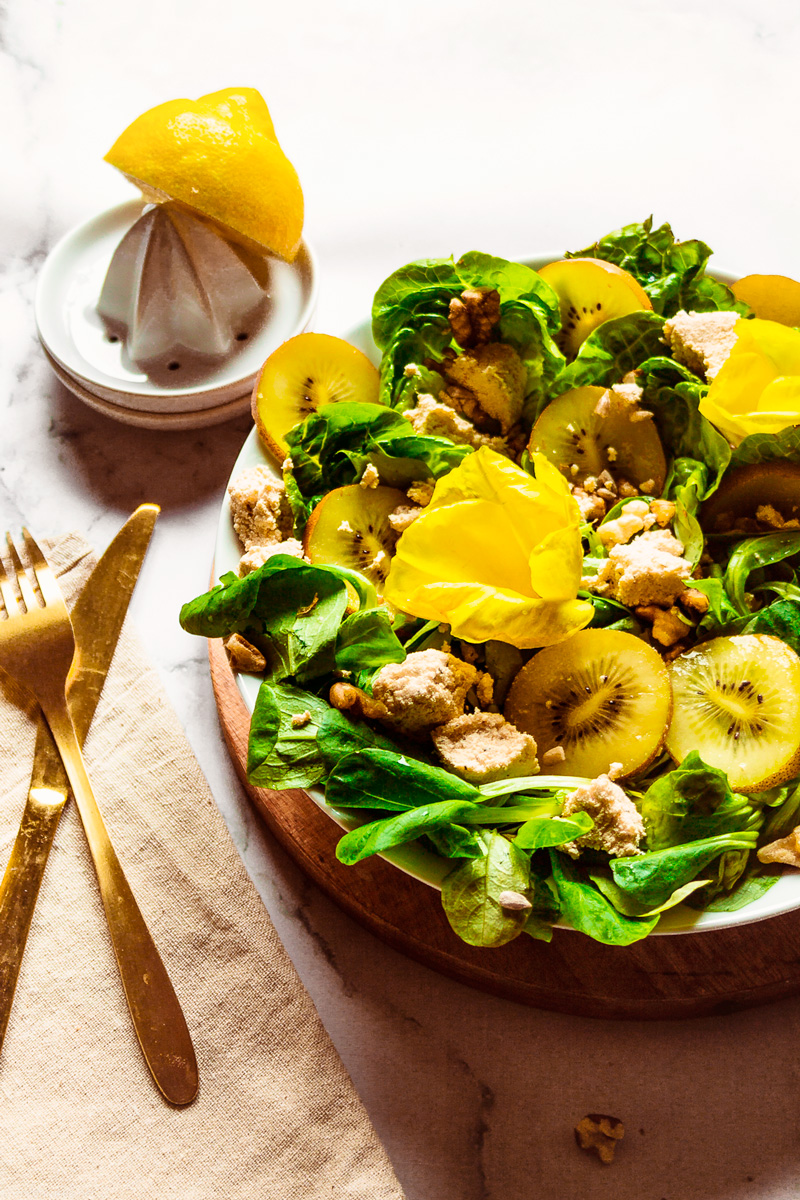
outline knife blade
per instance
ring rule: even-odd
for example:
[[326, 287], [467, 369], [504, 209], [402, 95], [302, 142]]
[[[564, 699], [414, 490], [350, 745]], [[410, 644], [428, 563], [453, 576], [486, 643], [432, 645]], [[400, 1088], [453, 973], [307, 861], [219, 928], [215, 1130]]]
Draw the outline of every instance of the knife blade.
[[[44, 719], [40, 716], [37, 730], [30, 787], [19, 829], [0, 888], [0, 1052], [2, 1048], [31, 921], [48, 856], [70, 790], [61, 758]], [[157, 505], [144, 504], [133, 513], [101, 557], [70, 611], [77, 649], [67, 686], [70, 709], [81, 745], [86, 737], [104, 684], [138, 575], [160, 510]]]

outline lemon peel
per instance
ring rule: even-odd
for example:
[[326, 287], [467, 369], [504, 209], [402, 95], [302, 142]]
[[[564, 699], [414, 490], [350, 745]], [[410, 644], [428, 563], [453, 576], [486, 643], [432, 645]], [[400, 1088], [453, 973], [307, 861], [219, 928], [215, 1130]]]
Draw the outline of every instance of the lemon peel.
[[143, 113], [126, 128], [105, 156], [105, 160], [123, 172], [151, 202], [175, 201], [218, 224], [226, 234], [257, 253], [271, 252], [290, 262], [296, 257], [301, 241], [304, 213], [303, 196], [297, 173], [279, 145], [267, 105], [257, 89], [237, 88], [208, 93], [195, 101], [183, 98], [166, 102]]
[[700, 412], [736, 446], [747, 435], [755, 433], [776, 433], [788, 426], [800, 423], [800, 332], [777, 322], [757, 318], [750, 320], [739, 320], [734, 327], [737, 337], [728, 357], [713, 380], [708, 393], [700, 402]]
[[394, 606], [413, 615], [450, 624], [453, 635], [472, 641], [501, 640], [523, 649], [558, 643], [590, 622], [594, 610], [590, 602], [577, 599], [582, 563], [579, 510], [561, 473], [540, 454], [533, 455], [535, 478], [504, 457], [483, 446], [437, 483], [430, 504], [400, 537], [383, 593]]

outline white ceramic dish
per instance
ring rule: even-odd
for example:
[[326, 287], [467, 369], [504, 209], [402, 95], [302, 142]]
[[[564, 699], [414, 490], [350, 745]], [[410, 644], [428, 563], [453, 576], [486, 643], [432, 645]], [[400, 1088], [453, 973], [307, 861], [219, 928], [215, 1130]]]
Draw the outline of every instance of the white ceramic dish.
[[[765, 895], [746, 907], [735, 912], [697, 912], [682, 904], [663, 914], [655, 934], [673, 934], [707, 932], [739, 926], [787, 913], [800, 907], [800, 873], [786, 873]], [[453, 865], [417, 842], [382, 855], [402, 870], [436, 889]], [[228, 571], [236, 572], [241, 549], [233, 528], [226, 498], [220, 514], [215, 551], [215, 573], [217, 577]], [[235, 464], [231, 478], [246, 468], [258, 465], [267, 465], [279, 476], [278, 467], [263, 447], [254, 428], [249, 435]], [[345, 336], [346, 340], [361, 349], [377, 364], [381, 355], [372, 341], [369, 323], [364, 323]], [[359, 823], [326, 804], [322, 788], [308, 788], [308, 793], [315, 803], [345, 830]], [[259, 677], [241, 674], [237, 678], [240, 691], [248, 707], [252, 711], [261, 681]], [[521, 260], [535, 269], [560, 256], [556, 254]], [[736, 280], [737, 275], [715, 269], [715, 276], [725, 282]], [[559, 921], [559, 927], [572, 928]]]
[[304, 241], [294, 264], [270, 259], [271, 306], [268, 318], [227, 362], [204, 375], [202, 381], [186, 386], [163, 386], [125, 362], [121, 340], [110, 338], [96, 307], [109, 262], [122, 237], [142, 213], [143, 201], [133, 200], [104, 211], [67, 233], [52, 249], [40, 273], [36, 289], [35, 316], [40, 340], [61, 381], [83, 401], [114, 419], [151, 428], [191, 428], [223, 421], [248, 410], [253, 387], [263, 362], [280, 343], [307, 328], [314, 312], [318, 292], [316, 262], [309, 245]]

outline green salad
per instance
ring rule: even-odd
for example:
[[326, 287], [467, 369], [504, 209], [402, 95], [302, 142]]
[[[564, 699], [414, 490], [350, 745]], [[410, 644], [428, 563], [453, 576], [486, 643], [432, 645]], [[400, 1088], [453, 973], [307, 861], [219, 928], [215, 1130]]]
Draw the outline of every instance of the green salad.
[[225, 640], [234, 667], [262, 677], [251, 723], [247, 770], [251, 783], [271, 790], [322, 787], [329, 806], [353, 819], [336, 852], [347, 865], [418, 840], [447, 863], [441, 900], [452, 929], [470, 945], [499, 946], [524, 933], [547, 941], [559, 921], [605, 944], [627, 945], [648, 935], [672, 906], [730, 913], [760, 898], [800, 856], [800, 314], [792, 281], [755, 275], [728, 287], [707, 272], [710, 247], [648, 222], [631, 225], [539, 269], [478, 253], [405, 265], [380, 285], [373, 302], [372, 331], [380, 368], [341, 340], [308, 333], [284, 343], [266, 364], [253, 402], [257, 428], [276, 466], [248, 468], [228, 489], [243, 565], [180, 611], [184, 630]]

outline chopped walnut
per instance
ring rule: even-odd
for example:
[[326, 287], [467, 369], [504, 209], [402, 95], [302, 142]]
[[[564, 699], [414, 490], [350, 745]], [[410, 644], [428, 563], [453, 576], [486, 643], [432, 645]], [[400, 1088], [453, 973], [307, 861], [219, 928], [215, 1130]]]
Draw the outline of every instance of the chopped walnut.
[[592, 1113], [584, 1117], [575, 1127], [575, 1139], [581, 1150], [595, 1154], [605, 1165], [613, 1162], [617, 1142], [623, 1138], [625, 1130], [623, 1122], [614, 1116]]
[[292, 716], [291, 721], [292, 728], [298, 729], [306, 727], [312, 720], [310, 711], [306, 710], [304, 712], [295, 714]]
[[264, 671], [267, 665], [265, 656], [252, 644], [238, 633], [234, 633], [223, 639], [223, 645], [228, 654], [232, 667], [238, 671], [258, 674]]
[[541, 767], [551, 767], [565, 761], [566, 757], [564, 748], [560, 745], [556, 745], [548, 750], [542, 755], [541, 762]]
[[492, 330], [500, 318], [500, 297], [498, 291], [490, 288], [466, 289], [459, 298], [454, 298], [450, 301], [448, 317], [453, 336], [458, 345], [465, 349], [485, 344], [491, 339]]
[[493, 702], [494, 684], [494, 680], [490, 673], [484, 671], [480, 677], [476, 689], [476, 695], [478, 703], [483, 709], [487, 707]]
[[353, 717], [371, 720], [383, 720], [389, 715], [386, 707], [362, 690], [351, 684], [340, 682], [332, 685], [329, 694], [329, 699], [332, 706], [340, 711], [349, 712]]
[[650, 502], [650, 511], [654, 516], [659, 527], [664, 528], [672, 521], [676, 511], [676, 507], [673, 501], [657, 499]]
[[787, 836], [766, 845], [757, 851], [757, 857], [761, 863], [780, 863], [791, 866], [800, 867], [800, 826], [796, 826]]
[[635, 612], [640, 618], [652, 624], [652, 638], [666, 648], [674, 645], [688, 636], [691, 627], [681, 618], [679, 611], [675, 606], [665, 609], [653, 605], [636, 607]]
[[509, 890], [500, 893], [498, 897], [498, 902], [501, 908], [514, 912], [519, 912], [531, 910], [533, 906], [530, 900], [521, 893]]
[[678, 595], [678, 603], [690, 616], [703, 615], [707, 612], [710, 604], [708, 596], [697, 588], [687, 588]]
[[795, 530], [800, 529], [800, 522], [795, 518], [786, 520], [780, 512], [771, 504], [765, 504], [759, 506], [756, 510], [756, 519], [769, 528], [777, 530]]

